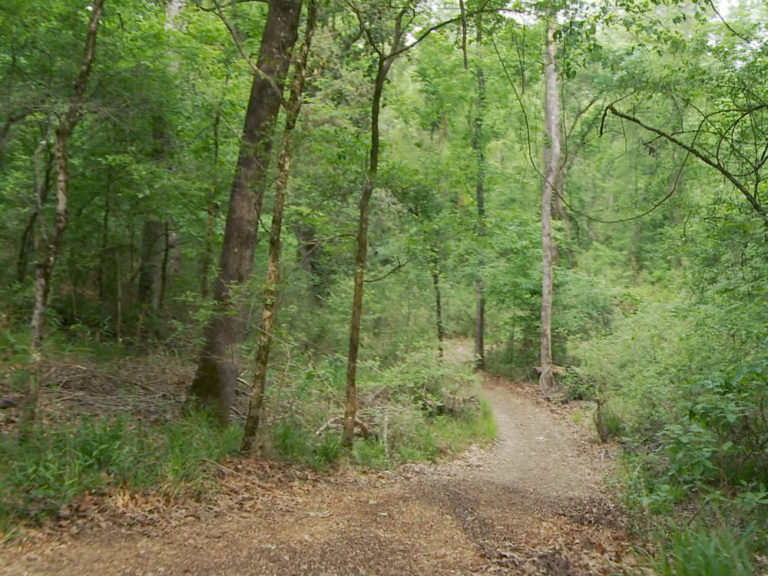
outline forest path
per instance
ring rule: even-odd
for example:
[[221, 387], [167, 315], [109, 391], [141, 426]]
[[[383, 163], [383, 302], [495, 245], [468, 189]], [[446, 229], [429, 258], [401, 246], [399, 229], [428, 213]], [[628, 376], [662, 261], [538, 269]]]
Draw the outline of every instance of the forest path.
[[499, 438], [486, 450], [473, 447], [455, 461], [439, 465], [411, 464], [398, 473], [341, 473], [327, 478], [304, 474], [259, 461], [241, 460], [221, 471], [221, 492], [202, 503], [170, 504], [122, 494], [112, 500], [113, 509], [120, 510], [120, 521], [86, 520], [76, 531], [62, 530], [0, 547], [0, 574], [59, 575], [304, 575], [427, 575], [500, 574], [560, 575], [631, 573], [635, 562], [626, 554], [631, 544], [621, 527], [622, 517], [604, 483], [611, 458], [583, 427], [575, 425], [566, 410], [543, 402], [532, 388], [486, 375], [482, 392], [494, 408]]

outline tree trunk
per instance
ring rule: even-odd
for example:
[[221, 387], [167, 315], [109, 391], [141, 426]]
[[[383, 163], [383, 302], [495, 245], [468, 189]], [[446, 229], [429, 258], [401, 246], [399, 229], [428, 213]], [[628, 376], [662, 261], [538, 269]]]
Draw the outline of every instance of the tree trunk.
[[190, 395], [199, 403], [211, 409], [216, 418], [223, 424], [227, 423], [239, 370], [239, 346], [244, 338], [247, 309], [242, 287], [251, 275], [260, 213], [266, 181], [266, 174], [272, 150], [272, 134], [282, 100], [282, 87], [290, 61], [290, 53], [297, 38], [301, 0], [271, 0], [257, 62], [258, 73], [254, 77], [228, 210], [217, 279], [214, 287], [215, 311], [204, 331], [204, 343], [199, 356], [196, 374], [190, 388]]
[[[568, 171], [568, 164], [564, 162], [559, 168], [555, 184], [555, 212], [556, 218], [562, 221], [565, 230], [566, 246], [566, 257], [568, 268], [573, 269], [575, 266], [575, 255], [571, 247], [572, 233], [571, 221], [564, 202], [565, 187]], [[555, 264], [558, 262], [558, 250], [556, 245], [553, 245], [553, 257]]]
[[541, 207], [542, 259], [542, 295], [541, 306], [540, 351], [541, 374], [539, 383], [541, 392], [551, 396], [556, 387], [552, 370], [551, 326], [553, 291], [553, 257], [551, 223], [552, 211], [552, 199], [557, 181], [560, 158], [560, 132], [557, 72], [555, 67], [556, 59], [556, 44], [554, 34], [554, 25], [550, 22], [547, 32], [545, 79], [545, 120], [548, 145], [545, 151], [545, 172], [542, 187]]
[[[473, 126], [472, 147], [475, 154], [476, 164], [476, 201], [478, 220], [478, 237], [482, 240], [486, 234], [484, 195], [484, 187], [486, 167], [484, 136], [483, 130], [486, 93], [484, 76], [481, 59], [482, 25], [481, 17], [477, 19], [477, 59], [476, 66], [477, 88], [477, 99]], [[485, 303], [482, 270], [484, 264], [482, 255], [478, 263], [479, 272], [475, 282], [475, 291], [476, 307], [474, 343], [475, 343], [474, 364], [476, 370], [483, 370], [485, 366], [484, 332], [485, 328]]]
[[365, 268], [367, 257], [367, 245], [369, 205], [377, 177], [380, 147], [380, 135], [379, 118], [384, 85], [390, 68], [400, 49], [404, 33], [401, 27], [402, 19], [408, 8], [403, 8], [397, 17], [391, 51], [385, 53], [380, 47], [372, 46], [379, 55], [371, 108], [371, 133], [370, 158], [366, 181], [364, 185], [359, 206], [359, 217], [355, 263], [353, 299], [346, 374], [346, 397], [342, 441], [342, 445], [348, 448], [352, 446], [356, 419], [357, 405], [356, 373], [360, 334]]
[[[34, 153], [35, 188], [36, 209], [30, 216], [21, 238], [16, 270], [16, 282], [22, 284], [26, 278], [30, 252], [34, 252], [35, 240], [35, 229], [38, 217], [42, 215], [42, 207], [46, 202], [50, 188], [54, 156], [51, 154], [49, 137], [47, 133]], [[45, 150], [45, 164], [44, 171], [41, 167], [40, 156]]]
[[179, 16], [184, 6], [185, 0], [168, 0], [166, 8], [164, 28], [167, 30], [179, 30], [181, 27], [178, 21]]
[[322, 305], [322, 298], [326, 291], [326, 283], [323, 276], [323, 269], [320, 260], [322, 245], [321, 241], [316, 237], [316, 231], [314, 225], [298, 224], [294, 229], [298, 245], [297, 249], [299, 262], [300, 267], [307, 273], [308, 279], [308, 293], [312, 304], [318, 306]]
[[431, 267], [431, 272], [435, 302], [435, 314], [436, 330], [438, 341], [438, 356], [441, 360], [444, 355], [444, 346], [445, 334], [442, 311], [442, 297], [440, 285], [440, 259], [439, 252], [435, 249]]
[[156, 220], [146, 220], [143, 226], [140, 271], [139, 276], [137, 300], [143, 312], [149, 309], [153, 314], [157, 314], [159, 310], [165, 249], [165, 238], [166, 232], [164, 223]]
[[97, 292], [99, 300], [103, 305], [107, 298], [108, 292], [107, 288], [108, 282], [108, 258], [111, 256], [109, 248], [109, 229], [111, 184], [111, 170], [109, 170], [107, 178], [107, 184], [104, 197], [104, 207], [102, 215], [101, 240], [99, 255], [99, 265], [97, 275]]
[[290, 169], [292, 136], [301, 106], [301, 97], [304, 85], [306, 66], [317, 15], [317, 9], [315, 0], [310, 0], [303, 42], [296, 62], [287, 110], [286, 125], [284, 130], [279, 158], [269, 249], [266, 281], [260, 326], [258, 330], [259, 342], [255, 357], [253, 391], [249, 404], [241, 450], [246, 453], [252, 451], [256, 434], [260, 423], [260, 414], [264, 396], [268, 363], [275, 317], [275, 308], [281, 251], [281, 238], [283, 211]]
[[25, 404], [26, 408], [26, 419], [28, 423], [34, 422], [39, 396], [40, 367], [42, 360], [42, 347], [44, 336], [45, 316], [52, 274], [56, 261], [67, 222], [67, 207], [70, 177], [67, 150], [67, 144], [79, 120], [94, 56], [99, 23], [103, 9], [104, 0], [95, 0], [92, 4], [91, 15], [86, 37], [85, 50], [68, 108], [57, 127], [54, 142], [54, 159], [56, 170], [56, 187], [57, 201], [53, 225], [49, 232], [42, 209], [43, 196], [39, 186], [37, 197], [38, 221], [41, 234], [41, 250], [36, 251], [37, 259], [33, 314], [30, 327], [31, 332], [30, 343], [31, 374], [27, 381]]
[[172, 279], [174, 275], [178, 274], [180, 266], [179, 235], [172, 227], [169, 222], [165, 222], [164, 227], [164, 247], [161, 271], [159, 302], [158, 310], [164, 311], [166, 297], [172, 285]]
[[[209, 272], [212, 261], [214, 229], [216, 217], [216, 200], [218, 196], [219, 188], [219, 179], [218, 174], [219, 162], [220, 142], [219, 129], [221, 121], [221, 101], [216, 109], [214, 120], [212, 125], [213, 141], [213, 179], [209, 193], [207, 205], [207, 216], [206, 233], [204, 246], [200, 261], [200, 288], [202, 298], [207, 299], [209, 292]], [[229, 75], [226, 76], [225, 83], [225, 88], [229, 82]]]

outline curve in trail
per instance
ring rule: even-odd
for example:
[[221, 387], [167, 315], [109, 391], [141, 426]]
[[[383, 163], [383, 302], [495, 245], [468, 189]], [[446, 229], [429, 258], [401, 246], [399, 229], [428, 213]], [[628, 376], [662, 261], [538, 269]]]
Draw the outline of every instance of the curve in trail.
[[493, 407], [498, 430], [498, 438], [492, 449], [485, 451], [473, 449], [457, 461], [437, 467], [423, 476], [423, 495], [449, 511], [475, 543], [488, 563], [483, 573], [538, 574], [614, 574], [633, 570], [634, 562], [626, 553], [630, 546], [622, 526], [623, 517], [604, 481], [610, 469], [606, 461], [607, 449], [596, 444], [586, 431], [573, 424], [565, 411], [544, 403], [532, 389], [496, 377], [485, 376], [483, 394]]
[[550, 575], [615, 574], [631, 572], [634, 564], [626, 552], [631, 545], [621, 527], [621, 516], [604, 484], [607, 469], [598, 446], [560, 411], [539, 400], [531, 389], [487, 375], [483, 393], [494, 409], [499, 437], [488, 450], [472, 448], [460, 458], [444, 465], [408, 465], [401, 474], [342, 474], [332, 477], [264, 483], [263, 463], [243, 461], [221, 477], [222, 490], [213, 503], [168, 507], [155, 514], [139, 516], [134, 526], [120, 522], [88, 523], [76, 534], [60, 531], [1, 547], [0, 574], [120, 575], [339, 575], [420, 575], [513, 574]]

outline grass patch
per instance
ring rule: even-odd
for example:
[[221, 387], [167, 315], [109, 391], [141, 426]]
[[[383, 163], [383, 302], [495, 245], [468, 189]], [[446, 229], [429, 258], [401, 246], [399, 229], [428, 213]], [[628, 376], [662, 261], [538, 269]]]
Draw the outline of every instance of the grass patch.
[[497, 431], [491, 407], [486, 401], [480, 399], [478, 408], [463, 412], [456, 416], [443, 415], [434, 418], [431, 428], [434, 441], [441, 451], [449, 453], [456, 453], [467, 448], [474, 443], [484, 443], [496, 438]]
[[715, 529], [704, 527], [693, 527], [681, 530], [675, 530], [668, 538], [656, 562], [656, 573], [662, 576], [748, 576], [755, 573], [752, 561], [751, 534], [721, 526]]
[[148, 425], [136, 424], [126, 418], [82, 417], [50, 423], [0, 440], [0, 530], [5, 534], [19, 521], [39, 522], [48, 517], [56, 517], [61, 507], [87, 491], [98, 495], [119, 487], [135, 491], [158, 486], [163, 492], [174, 494], [181, 490], [202, 489], [208, 476], [208, 461], [222, 458], [238, 450], [241, 432], [237, 427], [221, 430], [203, 414], [197, 413], [168, 423]]
[[284, 460], [295, 462], [308, 466], [317, 472], [326, 470], [335, 463], [341, 452], [341, 435], [318, 435], [313, 433], [304, 426], [301, 421], [296, 418], [291, 418], [286, 420], [275, 423], [271, 429], [272, 448], [276, 456]]

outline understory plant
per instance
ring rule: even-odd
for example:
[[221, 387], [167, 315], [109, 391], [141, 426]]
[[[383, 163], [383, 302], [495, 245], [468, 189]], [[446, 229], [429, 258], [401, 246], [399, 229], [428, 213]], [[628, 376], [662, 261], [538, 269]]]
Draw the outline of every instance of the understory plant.
[[[383, 368], [374, 362], [361, 363], [359, 373], [359, 414], [358, 435], [351, 451], [346, 455], [352, 462], [367, 468], [387, 468], [409, 460], [433, 460], [442, 454], [455, 453], [475, 442], [484, 442], [496, 435], [491, 409], [477, 397], [479, 386], [470, 370], [448, 360], [440, 361], [431, 350], [418, 349], [404, 355], [389, 367]], [[327, 468], [344, 456], [339, 443], [345, 366], [342, 358], [326, 356], [318, 360], [305, 363], [303, 369], [286, 375], [285, 379], [275, 383], [270, 391], [263, 443], [269, 445], [277, 456], [301, 462], [317, 469]]]
[[48, 518], [56, 518], [73, 499], [86, 493], [103, 494], [118, 488], [132, 490], [157, 489], [170, 495], [183, 491], [202, 489], [208, 477], [210, 462], [234, 453], [239, 445], [240, 430], [235, 425], [223, 430], [215, 425], [204, 413], [192, 413], [168, 423], [142, 424], [124, 417], [82, 416], [65, 419], [51, 419], [23, 432], [9, 434], [0, 439], [0, 532], [6, 533], [20, 520], [38, 522]]

